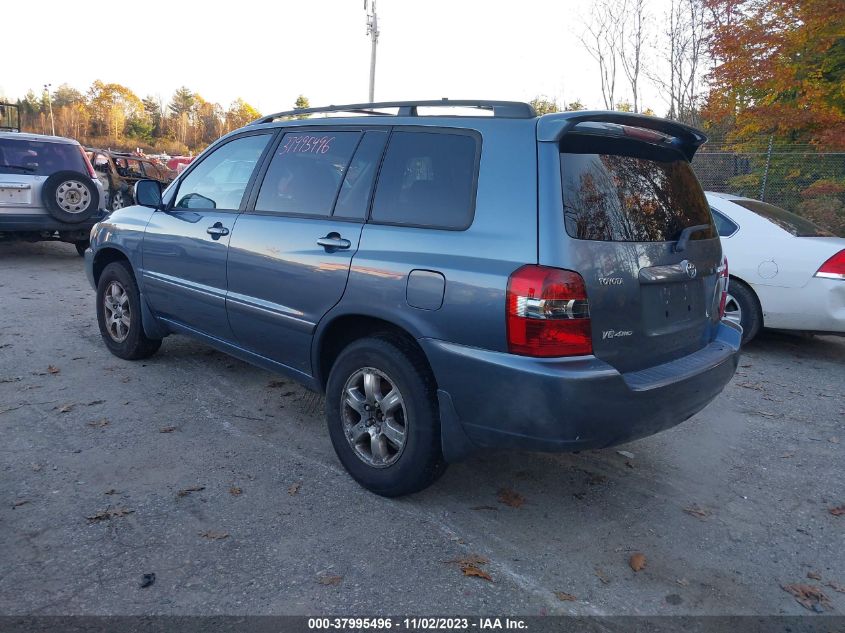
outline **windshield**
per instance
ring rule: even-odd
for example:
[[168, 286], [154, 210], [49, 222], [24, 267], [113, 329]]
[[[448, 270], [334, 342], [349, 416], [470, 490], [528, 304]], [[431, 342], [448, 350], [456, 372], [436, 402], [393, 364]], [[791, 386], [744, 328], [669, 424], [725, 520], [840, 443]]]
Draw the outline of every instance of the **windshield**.
[[743, 199], [732, 199], [731, 202], [747, 209], [766, 219], [796, 237], [832, 237], [834, 234], [819, 227], [808, 220], [774, 205], [762, 201]]
[[63, 143], [35, 141], [20, 139], [0, 138], [0, 173], [11, 174], [50, 175], [59, 171], [68, 170], [87, 173], [82, 154], [77, 145]]
[[706, 229], [694, 233], [690, 239], [709, 239], [717, 236], [708, 204], [700, 185], [688, 162], [674, 152], [655, 149], [642, 144], [611, 143], [598, 137], [562, 144], [560, 158], [563, 199], [567, 232], [574, 238], [591, 240], [636, 242], [676, 241], [686, 227], [706, 225]]

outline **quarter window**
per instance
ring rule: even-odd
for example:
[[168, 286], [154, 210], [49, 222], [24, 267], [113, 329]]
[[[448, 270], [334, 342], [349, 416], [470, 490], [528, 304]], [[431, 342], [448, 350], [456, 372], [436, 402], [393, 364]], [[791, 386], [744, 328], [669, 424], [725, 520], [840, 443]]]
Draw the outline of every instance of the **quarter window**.
[[344, 178], [349, 162], [361, 136], [360, 132], [312, 131], [285, 134], [278, 146], [262, 183], [255, 207], [259, 211], [327, 216], [331, 214], [340, 185]]
[[727, 237], [732, 235], [738, 230], [738, 226], [735, 223], [719, 212], [711, 207], [711, 209], [718, 233], [720, 237]]
[[219, 147], [201, 161], [181, 182], [175, 207], [182, 208], [234, 210], [239, 208], [249, 180], [256, 165], [270, 138], [269, 133], [242, 137], [231, 141]]
[[391, 135], [373, 202], [372, 220], [377, 222], [463, 230], [471, 223], [474, 207], [477, 142], [472, 135], [423, 132], [400, 132]]

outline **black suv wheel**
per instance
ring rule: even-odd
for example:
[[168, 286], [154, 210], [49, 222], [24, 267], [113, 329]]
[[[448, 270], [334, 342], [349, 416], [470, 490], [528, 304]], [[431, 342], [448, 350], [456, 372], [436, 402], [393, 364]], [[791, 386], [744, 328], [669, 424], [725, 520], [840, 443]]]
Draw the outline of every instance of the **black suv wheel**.
[[107, 347], [115, 355], [126, 360], [134, 360], [146, 358], [154, 354], [160, 348], [161, 340], [148, 338], [144, 332], [141, 319], [140, 296], [135, 279], [128, 264], [124, 262], [113, 262], [106, 267], [100, 277], [97, 289], [97, 316], [101, 335]]
[[346, 469], [362, 486], [379, 495], [393, 497], [416, 492], [430, 485], [446, 470], [440, 444], [440, 426], [434, 382], [427, 364], [416, 349], [399, 337], [385, 335], [358, 340], [341, 352], [331, 371], [327, 386], [326, 407], [328, 428], [335, 452]]

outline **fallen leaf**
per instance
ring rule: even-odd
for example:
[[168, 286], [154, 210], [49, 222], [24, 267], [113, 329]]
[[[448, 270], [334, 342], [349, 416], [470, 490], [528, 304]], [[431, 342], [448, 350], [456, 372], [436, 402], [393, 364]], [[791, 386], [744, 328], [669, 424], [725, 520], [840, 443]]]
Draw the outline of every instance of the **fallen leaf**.
[[89, 402], [85, 405], [88, 406], [93, 406], [97, 405], [102, 404], [106, 401], [104, 400], [95, 400], [90, 402]]
[[280, 388], [286, 385], [288, 383], [284, 380], [271, 380], [267, 385], [268, 388]]
[[140, 588], [146, 588], [150, 586], [155, 582], [156, 578], [156, 574], [152, 571], [151, 573], [143, 574], [141, 583], [140, 584]]
[[61, 413], [65, 413], [69, 412], [73, 409], [75, 405], [73, 404], [65, 404], [58, 407], [57, 406], [57, 410]]
[[821, 581], [821, 576], [819, 572], [815, 571], [811, 571], [807, 573], [807, 578], [808, 578], [816, 580]]
[[845, 586], [839, 585], [839, 584], [832, 581], [830, 581], [825, 584], [829, 587], [840, 593], [845, 593]]
[[605, 573], [601, 568], [596, 567], [594, 571], [595, 574], [603, 584], [609, 584], [610, 580]]
[[562, 592], [554, 592], [555, 596], [562, 601], [575, 601], [578, 599], [573, 595], [568, 593]]
[[176, 494], [177, 497], [184, 497], [188, 495], [193, 492], [197, 492], [205, 489], [205, 486], [194, 486], [183, 489], [179, 490]]
[[160, 434], [161, 433], [171, 433], [175, 431], [177, 427], [169, 426], [167, 427], [163, 427], [159, 429]]
[[229, 537], [229, 533], [225, 532], [219, 532], [211, 530], [205, 531], [197, 533], [202, 537], [211, 540], [220, 540], [225, 539]]
[[17, 508], [29, 503], [31, 501], [27, 500], [17, 500], [19, 501], [15, 501], [12, 505], [12, 509]]
[[86, 517], [89, 522], [92, 523], [122, 517], [134, 512], [135, 511], [124, 508], [116, 508], [114, 509], [108, 509], [98, 512], [93, 515]]
[[488, 505], [478, 505], [480, 506], [475, 506], [470, 509], [475, 510], [482, 510], [496, 511], [500, 510], [496, 507]]
[[116, 489], [112, 488], [104, 492], [105, 495], [113, 495], [117, 493]]
[[795, 453], [794, 452], [792, 453], [786, 453], [782, 455], [781, 454], [781, 458], [788, 459], [786, 458], [791, 458], [793, 457]]
[[815, 611], [824, 610], [823, 607], [831, 607], [829, 600], [825, 594], [817, 587], [813, 585], [803, 584], [782, 585], [783, 589], [795, 597], [796, 601], [804, 607], [809, 610]]
[[834, 436], [835, 437], [831, 437], [827, 440], [831, 443], [836, 444], [840, 443], [839, 442], [839, 438]]
[[509, 488], [504, 487], [499, 490], [497, 496], [499, 502], [510, 507], [517, 508], [521, 507], [525, 503], [525, 499], [520, 494]]
[[234, 496], [238, 496], [242, 494], [243, 490], [239, 487], [233, 486], [229, 489], [229, 493]]
[[709, 510], [700, 507], [696, 504], [692, 504], [692, 505], [683, 509], [684, 512], [701, 519], [707, 518], [711, 514]]
[[294, 495], [298, 494], [298, 492], [301, 486], [301, 482], [297, 482], [288, 487], [288, 491], [289, 495]]
[[60, 373], [60, 369], [52, 365], [49, 365], [47, 369], [47, 373], [54, 375]]
[[618, 454], [628, 459], [634, 459], [634, 454], [628, 451], [618, 450], [617, 453]]
[[337, 586], [343, 581], [343, 576], [335, 575], [324, 574], [318, 577], [318, 582], [323, 585], [330, 586]]
[[845, 505], [844, 505], [832, 508], [831, 508], [827, 511], [834, 516], [838, 516], [845, 515]]
[[471, 554], [464, 557], [447, 560], [446, 563], [451, 564], [456, 564], [460, 566], [469, 565], [485, 565], [490, 562], [488, 558], [475, 554]]
[[646, 567], [646, 558], [644, 554], [638, 552], [632, 555], [629, 560], [629, 564], [631, 568], [634, 572], [638, 572]]
[[627, 461], [626, 459], [625, 465], [629, 468], [633, 469], [634, 468], [634, 464], [630, 461]]
[[494, 582], [493, 581], [492, 577], [485, 571], [473, 565], [464, 565], [466, 566], [461, 566], [461, 570], [465, 576], [472, 577], [477, 577], [490, 582]]
[[104, 419], [99, 420], [86, 423], [89, 427], [96, 428], [104, 428], [110, 424], [109, 420], [104, 418]]
[[745, 388], [754, 390], [763, 391], [763, 387], [760, 383], [740, 382], [736, 382], [735, 384], [740, 387], [744, 387]]
[[678, 579], [677, 578], [676, 583], [681, 586], [686, 587], [689, 585], [689, 581], [683, 578], [682, 579]]

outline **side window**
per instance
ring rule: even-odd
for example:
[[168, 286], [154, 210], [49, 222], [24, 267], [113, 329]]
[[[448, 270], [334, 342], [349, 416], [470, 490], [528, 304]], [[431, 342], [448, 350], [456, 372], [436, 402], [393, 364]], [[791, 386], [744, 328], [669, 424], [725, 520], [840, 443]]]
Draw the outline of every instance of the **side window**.
[[180, 183], [175, 208], [181, 208], [238, 210], [251, 175], [271, 137], [270, 133], [237, 138], [219, 147], [201, 161]]
[[738, 229], [737, 225], [721, 213], [711, 207], [711, 211], [715, 222], [718, 233], [720, 237], [727, 237], [733, 235]]
[[356, 146], [361, 136], [361, 132], [297, 132], [285, 134], [275, 152], [261, 186], [255, 206], [256, 211], [318, 215], [330, 215], [340, 186]]
[[459, 229], [467, 228], [472, 220], [474, 205], [477, 141], [473, 136], [462, 134], [399, 131], [391, 136], [382, 167], [373, 203], [372, 221], [394, 224], [405, 224], [438, 228]]
[[370, 131], [365, 133], [344, 178], [335, 206], [333, 215], [337, 217], [365, 219], [370, 199], [372, 187], [380, 161], [388, 136], [386, 132], [378, 131]]
[[95, 153], [92, 161], [95, 171], [105, 174], [109, 174], [109, 163], [108, 158], [104, 155], [99, 153]]

